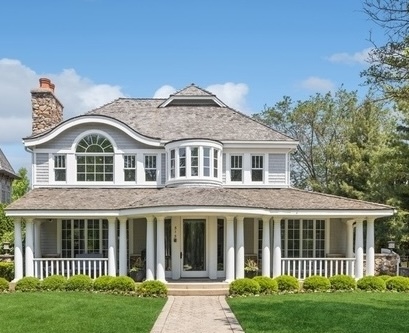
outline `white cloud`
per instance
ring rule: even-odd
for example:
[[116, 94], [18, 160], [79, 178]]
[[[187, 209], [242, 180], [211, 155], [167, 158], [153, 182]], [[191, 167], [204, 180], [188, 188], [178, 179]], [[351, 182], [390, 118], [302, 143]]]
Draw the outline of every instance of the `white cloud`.
[[86, 78], [82, 77], [72, 69], [63, 70], [61, 73], [39, 74], [21, 63], [19, 60], [4, 58], [0, 60], [0, 145], [21, 142], [21, 138], [31, 134], [31, 105], [30, 90], [39, 87], [38, 79], [41, 77], [48, 77], [55, 85], [55, 93], [57, 97], [64, 106], [64, 119], [80, 114], [111, 101], [116, 98], [123, 96], [120, 87], [106, 84], [97, 84]]
[[230, 107], [239, 111], [244, 112], [249, 112], [248, 108], [246, 104], [246, 96], [248, 93], [249, 89], [247, 85], [243, 83], [236, 83], [228, 82], [223, 84], [214, 84], [207, 87], [206, 89], [214, 94], [222, 101]]
[[330, 91], [334, 91], [335, 89], [335, 84], [331, 81], [330, 80], [317, 77], [310, 77], [305, 80], [301, 82], [300, 86], [304, 89], [308, 90], [309, 91], [322, 93], [326, 93]]
[[170, 95], [176, 92], [176, 89], [173, 87], [169, 85], [164, 85], [155, 91], [153, 98], [168, 98], [169, 96]]
[[338, 53], [334, 54], [327, 58], [330, 62], [336, 63], [349, 64], [347, 65], [362, 64], [362, 65], [366, 64], [369, 57], [368, 55], [371, 51], [372, 50], [370, 47], [359, 52], [357, 52], [353, 54], [346, 53], [346, 52], [342, 53]]

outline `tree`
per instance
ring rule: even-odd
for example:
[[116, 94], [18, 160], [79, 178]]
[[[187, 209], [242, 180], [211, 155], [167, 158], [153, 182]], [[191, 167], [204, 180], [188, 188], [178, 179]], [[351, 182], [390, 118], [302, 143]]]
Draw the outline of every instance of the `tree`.
[[28, 191], [30, 187], [30, 181], [29, 181], [26, 168], [20, 168], [17, 174], [19, 178], [13, 181], [12, 186], [12, 201], [14, 201], [25, 195]]
[[369, 94], [363, 102], [359, 103], [356, 92], [348, 92], [341, 87], [333, 96], [330, 92], [324, 95], [317, 94], [306, 101], [300, 101], [293, 103], [289, 97], [285, 97], [272, 107], [265, 107], [264, 111], [253, 116], [270, 126], [283, 132], [299, 141], [298, 147], [292, 158], [292, 181], [294, 186], [302, 188], [360, 199], [368, 199], [374, 182], [370, 179], [375, 172], [377, 156], [386, 148], [392, 122], [390, 115], [380, 102], [373, 102]]

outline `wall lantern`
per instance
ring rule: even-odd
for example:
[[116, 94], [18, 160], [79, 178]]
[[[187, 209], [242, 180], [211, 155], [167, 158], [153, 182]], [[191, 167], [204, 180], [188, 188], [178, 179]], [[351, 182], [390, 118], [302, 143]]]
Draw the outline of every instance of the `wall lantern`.
[[10, 249], [10, 243], [8, 242], [4, 242], [3, 245], [3, 249], [5, 252], [5, 254], [9, 254], [8, 253]]

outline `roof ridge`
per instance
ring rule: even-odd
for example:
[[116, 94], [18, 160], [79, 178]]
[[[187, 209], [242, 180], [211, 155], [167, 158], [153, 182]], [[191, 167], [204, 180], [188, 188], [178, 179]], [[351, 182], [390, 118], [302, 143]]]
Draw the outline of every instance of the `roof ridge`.
[[[169, 95], [169, 98], [173, 96], [180, 95], [180, 91], [181, 92], [190, 88], [193, 87], [204, 92], [205, 93], [211, 96], [213, 96], [218, 97], [215, 94], [193, 83], [189, 84], [191, 85], [188, 85], [172, 94]], [[181, 96], [183, 96], [182, 94]]]

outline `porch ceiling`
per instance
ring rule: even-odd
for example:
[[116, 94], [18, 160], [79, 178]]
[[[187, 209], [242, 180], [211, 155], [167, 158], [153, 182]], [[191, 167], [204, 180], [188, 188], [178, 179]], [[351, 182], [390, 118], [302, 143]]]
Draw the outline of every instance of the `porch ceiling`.
[[23, 197], [7, 206], [6, 210], [9, 216], [17, 215], [22, 211], [93, 211], [97, 210], [110, 211], [133, 210], [152, 208], [175, 207], [202, 207], [219, 209], [224, 208], [231, 208], [260, 209], [268, 211], [286, 211], [290, 213], [308, 211], [333, 211], [338, 214], [343, 211], [370, 211], [380, 216], [393, 215], [394, 208], [390, 206], [318, 193], [289, 188], [278, 189], [266, 188], [253, 189], [210, 187], [184, 187], [181, 188], [143, 189], [127, 188], [39, 188], [32, 190]]

